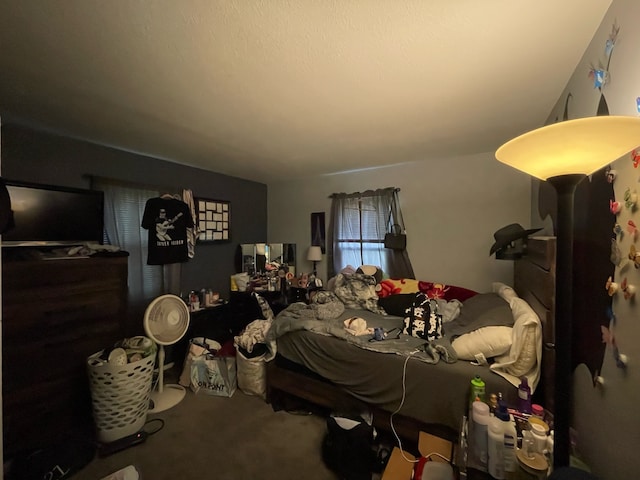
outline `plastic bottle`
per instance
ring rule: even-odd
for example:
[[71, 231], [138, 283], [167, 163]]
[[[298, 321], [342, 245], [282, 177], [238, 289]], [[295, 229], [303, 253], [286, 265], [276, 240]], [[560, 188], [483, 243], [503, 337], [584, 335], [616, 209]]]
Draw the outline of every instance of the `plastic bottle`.
[[547, 455], [547, 459], [550, 466], [554, 465], [553, 464], [554, 442], [554, 432], [555, 431], [551, 430], [548, 437], [547, 438], [547, 449], [546, 447]]
[[532, 404], [531, 407], [531, 412], [532, 416], [539, 418], [540, 420], [544, 420], [544, 409], [541, 405], [537, 404]]
[[485, 398], [485, 383], [479, 375], [476, 375], [471, 381], [471, 385], [470, 406], [474, 402], [477, 396], [483, 402]]
[[495, 393], [491, 393], [489, 400], [489, 403], [490, 413], [493, 417], [498, 406], [498, 397]]
[[518, 409], [521, 413], [530, 414], [532, 413], [531, 404], [531, 390], [528, 384], [528, 381], [526, 377], [522, 377], [521, 382], [518, 388]]
[[488, 430], [488, 470], [490, 475], [497, 480], [504, 480], [508, 472], [513, 472], [517, 469], [517, 464], [515, 452], [517, 441], [517, 434], [514, 423], [510, 417], [505, 402], [499, 402], [498, 408], [495, 413], [495, 416], [490, 419]]
[[473, 458], [483, 470], [487, 468], [488, 456], [488, 426], [490, 419], [489, 406], [477, 398], [472, 405], [473, 437], [470, 439], [472, 443], [471, 451]]
[[505, 464], [504, 468], [507, 475], [512, 472], [515, 472], [518, 467], [517, 456], [516, 458], [517, 440], [517, 432], [514, 419], [512, 415], [508, 415], [509, 419], [504, 424], [504, 460]]
[[498, 411], [497, 409], [495, 415], [490, 420], [488, 427], [488, 472], [495, 480], [505, 480], [504, 461], [504, 431], [502, 425], [502, 420], [500, 420]]

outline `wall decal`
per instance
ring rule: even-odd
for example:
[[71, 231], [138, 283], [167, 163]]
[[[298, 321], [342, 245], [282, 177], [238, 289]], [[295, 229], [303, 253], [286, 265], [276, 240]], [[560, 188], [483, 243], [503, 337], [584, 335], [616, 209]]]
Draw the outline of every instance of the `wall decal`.
[[611, 250], [610, 259], [612, 263], [616, 266], [619, 266], [622, 260], [622, 254], [620, 249], [617, 244], [617, 240], [613, 237], [611, 240]]
[[635, 294], [636, 287], [633, 285], [628, 283], [627, 278], [625, 276], [621, 284], [622, 292], [623, 290], [623, 295], [625, 300], [629, 300], [633, 298]]
[[632, 191], [629, 187], [625, 190], [624, 195], [625, 207], [633, 211], [635, 208], [637, 201], [637, 194], [635, 190]]
[[615, 215], [619, 213], [621, 211], [622, 207], [622, 203], [611, 199], [609, 201], [610, 212]]
[[640, 252], [638, 252], [633, 244], [630, 247], [630, 251], [628, 257], [633, 263], [635, 268], [640, 268]]

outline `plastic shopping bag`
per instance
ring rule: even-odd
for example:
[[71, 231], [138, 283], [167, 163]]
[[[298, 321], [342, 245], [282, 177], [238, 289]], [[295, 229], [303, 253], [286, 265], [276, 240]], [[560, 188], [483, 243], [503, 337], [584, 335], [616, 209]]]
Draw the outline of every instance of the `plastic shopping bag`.
[[190, 387], [193, 392], [197, 394], [205, 394], [215, 396], [231, 397], [234, 393], [237, 387], [236, 357], [223, 348], [214, 355], [206, 354], [197, 357], [193, 359], [190, 369], [191, 375]]

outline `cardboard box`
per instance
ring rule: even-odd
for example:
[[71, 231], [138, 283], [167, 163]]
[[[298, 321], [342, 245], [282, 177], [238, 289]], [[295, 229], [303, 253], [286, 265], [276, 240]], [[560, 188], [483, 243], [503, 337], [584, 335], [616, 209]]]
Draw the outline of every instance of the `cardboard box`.
[[[410, 480], [416, 458], [406, 451], [400, 451], [399, 447], [394, 447], [386, 467], [382, 476], [382, 480]], [[425, 456], [437, 453], [449, 459], [451, 464], [453, 452], [453, 443], [441, 438], [424, 432], [419, 432], [418, 449], [421, 455]], [[434, 461], [447, 462], [437, 455], [431, 455], [431, 461]]]

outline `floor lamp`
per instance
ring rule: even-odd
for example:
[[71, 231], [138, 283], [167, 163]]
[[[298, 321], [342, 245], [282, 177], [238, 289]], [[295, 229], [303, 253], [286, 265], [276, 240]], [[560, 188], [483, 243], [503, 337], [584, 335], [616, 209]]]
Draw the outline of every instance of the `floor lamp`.
[[506, 164], [551, 184], [557, 192], [557, 213], [556, 300], [555, 343], [556, 363], [554, 391], [554, 427], [555, 431], [554, 450], [554, 467], [568, 466], [570, 462], [570, 431], [572, 400], [573, 245], [574, 192], [579, 182], [594, 172], [619, 158], [640, 145], [640, 118], [623, 116], [598, 116], [560, 122], [543, 127], [524, 134], [502, 145], [496, 152], [496, 158]]

